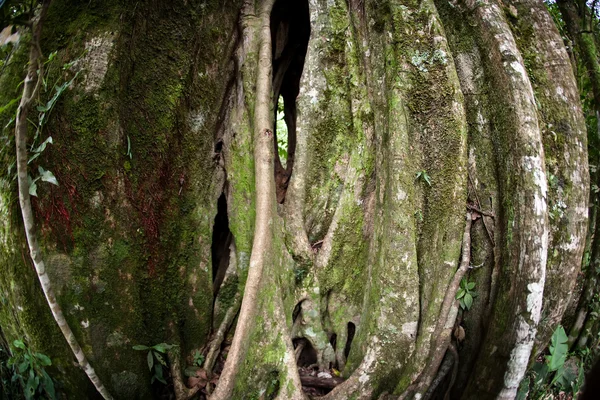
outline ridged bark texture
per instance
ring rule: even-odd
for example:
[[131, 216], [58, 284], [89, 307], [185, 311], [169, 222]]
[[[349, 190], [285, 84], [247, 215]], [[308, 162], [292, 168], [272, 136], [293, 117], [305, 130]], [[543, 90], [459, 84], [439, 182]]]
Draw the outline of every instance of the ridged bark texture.
[[[52, 135], [54, 142], [35, 163], [53, 171], [61, 184], [57, 189], [41, 185], [32, 209], [40, 225], [40, 244], [67, 321], [111, 392], [119, 399], [150, 398], [152, 389], [144, 355], [131, 351], [134, 344], [150, 345], [171, 340], [181, 344], [181, 360], [174, 360], [175, 375], [192, 362], [192, 354], [215, 339], [208, 367], [221, 377], [211, 398], [305, 399], [300, 377], [313, 362], [322, 369], [337, 368], [345, 380], [323, 398], [328, 399], [373, 399], [388, 391], [388, 398], [429, 396], [447, 347], [458, 362], [452, 398], [513, 398], [531, 357], [542, 350], [562, 317], [579, 270], [586, 235], [588, 186], [586, 135], [572, 68], [560, 36], [542, 2], [531, 0], [450, 2], [443, 0], [342, 0], [140, 3], [132, 10], [115, 1], [101, 7], [54, 0], [41, 40], [45, 52], [57, 50], [59, 62], [68, 62], [87, 50], [66, 75], [82, 70], [82, 79], [59, 101], [43, 136]], [[27, 332], [39, 348], [48, 319], [31, 320], [39, 299], [23, 302], [27, 280], [16, 273], [23, 239], [14, 223], [10, 176], [2, 175], [0, 242], [0, 286], [17, 312], [1, 309], [0, 324], [11, 339]], [[274, 152], [279, 146], [273, 126], [278, 93], [284, 98], [292, 169], [283, 171]], [[460, 312], [452, 294], [462, 273], [479, 294], [470, 310]], [[23, 70], [23, 55], [16, 51], [0, 83], [16, 88]], [[63, 347], [46, 347], [58, 364], [70, 371]], [[214, 366], [222, 343], [231, 342], [223, 371]], [[450, 335], [457, 317], [466, 336], [460, 344]], [[87, 391], [72, 380], [64, 389], [75, 398]], [[467, 210], [469, 246], [462, 245]]]

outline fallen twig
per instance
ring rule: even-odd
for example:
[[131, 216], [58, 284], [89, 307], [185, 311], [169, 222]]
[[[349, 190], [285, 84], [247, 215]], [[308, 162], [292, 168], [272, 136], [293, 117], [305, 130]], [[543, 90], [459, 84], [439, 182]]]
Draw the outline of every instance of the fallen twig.
[[320, 388], [327, 389], [332, 389], [343, 382], [345, 380], [339, 377], [323, 378], [307, 375], [301, 375], [300, 379], [303, 386]]

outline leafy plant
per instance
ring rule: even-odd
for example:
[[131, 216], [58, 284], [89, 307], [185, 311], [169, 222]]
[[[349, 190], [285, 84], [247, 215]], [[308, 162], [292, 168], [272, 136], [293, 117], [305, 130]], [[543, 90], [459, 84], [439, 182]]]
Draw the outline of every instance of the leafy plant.
[[568, 348], [567, 341], [568, 339], [563, 327], [559, 325], [553, 333], [549, 349], [550, 354], [545, 356], [544, 362], [536, 362], [533, 366], [530, 373], [531, 379], [527, 378], [527, 388], [532, 384], [531, 391], [534, 399], [543, 398], [549, 391], [556, 390], [574, 395], [578, 393], [584, 381], [584, 362], [585, 356], [583, 353], [581, 359], [574, 356], [568, 357]]
[[33, 352], [22, 340], [15, 340], [13, 343], [12, 356], [8, 361], [8, 366], [13, 369], [12, 381], [18, 381], [23, 388], [26, 400], [37, 398], [56, 399], [54, 381], [44, 369], [52, 364], [49, 357], [41, 353]]
[[421, 211], [420, 210], [416, 210], [418, 211], [415, 211], [414, 215], [416, 219], [420, 222], [424, 221], [423, 220], [423, 215]]
[[193, 364], [194, 366], [201, 367], [205, 360], [205, 357], [200, 351], [196, 350], [193, 356]]
[[464, 277], [461, 281], [459, 289], [456, 295], [456, 299], [459, 300], [460, 305], [463, 310], [469, 310], [473, 303], [474, 298], [477, 297], [477, 293], [474, 291], [475, 287], [475, 282], [468, 282]]
[[554, 332], [551, 339], [551, 343], [549, 348], [550, 354], [546, 356], [546, 362], [548, 366], [549, 371], [556, 371], [563, 366], [566, 360], [567, 355], [568, 351], [568, 347], [567, 343], [568, 339], [563, 327], [559, 325]]
[[22, 389], [19, 383], [12, 379], [13, 373], [13, 368], [8, 365], [8, 361], [11, 356], [8, 345], [0, 341], [0, 398], [5, 399], [23, 398]]
[[37, 197], [37, 186], [36, 182], [41, 179], [42, 181], [51, 183], [58, 186], [58, 182], [55, 177], [51, 171], [43, 170], [45, 169], [39, 165], [38, 170], [40, 175], [34, 179], [28, 176], [29, 182], [29, 195]]
[[166, 385], [165, 375], [163, 369], [163, 367], [168, 369], [168, 365], [164, 356], [166, 355], [168, 351], [177, 347], [177, 345], [174, 345], [165, 343], [161, 343], [150, 347], [143, 345], [137, 345], [133, 346], [133, 350], [144, 351], [148, 351], [147, 356], [147, 362], [149, 369], [153, 374], [151, 381], [152, 384], [156, 380]]
[[430, 187], [431, 185], [431, 178], [424, 169], [416, 173], [415, 180], [420, 180], [426, 182]]
[[278, 153], [283, 167], [285, 168], [287, 160], [288, 152], [288, 129], [285, 120], [284, 105], [283, 98], [280, 96], [278, 100], [277, 108], [276, 123], [276, 136]]
[[[51, 96], [48, 101], [37, 105], [36, 109], [38, 112], [38, 119], [37, 123], [30, 121], [35, 127], [36, 131], [30, 148], [31, 156], [28, 161], [29, 165], [41, 155], [48, 145], [54, 143], [51, 135], [40, 144], [36, 146], [36, 142], [48, 120], [50, 114], [64, 91], [69, 88], [78, 76], [79, 71], [69, 80], [59, 85], [60, 76], [51, 87], [52, 89], [48, 90], [49, 86], [48, 82], [49, 78], [47, 73], [41, 77], [43, 89], [45, 93], [51, 92]], [[37, 186], [36, 182], [41, 179], [42, 181], [51, 183], [58, 186], [58, 182], [53, 173], [38, 166], [39, 176], [35, 178], [29, 176], [29, 192], [31, 196], [37, 196]], [[51, 63], [55, 60], [57, 52], [55, 51], [49, 55], [48, 59], [43, 63], [46, 65]], [[62, 66], [63, 71], [73, 66], [73, 62], [67, 63]]]

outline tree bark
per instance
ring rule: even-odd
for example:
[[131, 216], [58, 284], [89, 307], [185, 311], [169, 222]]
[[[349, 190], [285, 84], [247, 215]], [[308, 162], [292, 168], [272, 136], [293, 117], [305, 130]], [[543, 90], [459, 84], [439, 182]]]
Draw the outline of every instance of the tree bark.
[[[394, 397], [441, 395], [440, 368], [456, 319], [456, 288], [463, 276], [476, 283], [477, 298], [457, 323], [465, 339], [457, 345], [452, 398], [513, 398], [531, 357], [542, 350], [564, 313], [581, 261], [585, 235], [588, 176], [586, 132], [572, 69], [561, 38], [541, 2], [527, 0], [462, 2], [390, 0], [382, 1], [201, 1], [140, 3], [127, 12], [118, 5], [52, 0], [41, 46], [80, 74], [81, 82], [63, 94], [44, 131], [54, 142], [30, 167], [49, 166], [62, 184], [57, 188], [41, 187], [30, 213], [39, 223], [38, 238], [64, 316], [115, 399], [149, 398], [154, 390], [143, 355], [132, 350], [133, 344], [153, 345], [178, 338], [182, 355], [172, 363], [175, 376], [198, 351], [207, 356], [204, 368], [220, 378], [211, 399], [252, 398], [306, 399], [301, 372], [312, 363], [321, 371], [334, 368], [342, 375], [335, 382], [316, 380], [324, 399], [373, 399], [388, 391]], [[66, 379], [71, 369], [58, 340], [44, 338], [43, 312], [34, 299], [42, 293], [13, 271], [25, 265], [20, 258], [23, 241], [14, 225], [9, 174], [1, 173], [0, 184], [0, 285], [13, 309], [0, 308], [0, 323], [9, 340], [26, 335], [54, 360], [69, 397], [86, 397], [86, 389]], [[284, 171], [276, 165], [273, 105], [277, 94], [284, 96], [293, 162]], [[14, 61], [0, 77], [0, 84], [16, 88], [25, 58], [16, 46]], [[233, 335], [223, 370], [216, 360]], [[181, 378], [176, 380], [178, 397], [190, 395]], [[13, 155], [0, 153], [2, 165], [10, 166]], [[0, 93], [0, 106], [10, 102], [10, 91]], [[8, 113], [0, 112], [0, 125], [9, 123]], [[465, 209], [476, 218], [465, 225]]]
[[112, 397], [90, 364], [87, 358], [63, 314], [62, 308], [57, 299], [42, 256], [42, 250], [39, 246], [29, 190], [27, 138], [29, 112], [36, 99], [43, 78], [44, 62], [40, 46], [40, 39], [42, 28], [50, 2], [50, 0], [45, 0], [42, 4], [41, 10], [37, 21], [32, 21], [32, 36], [29, 57], [29, 65], [23, 86], [23, 92], [16, 116], [15, 138], [16, 148], [17, 180], [18, 184], [19, 200], [29, 251], [43, 291], [54, 318], [78, 363], [93, 384], [100, 395], [107, 400], [111, 400]]

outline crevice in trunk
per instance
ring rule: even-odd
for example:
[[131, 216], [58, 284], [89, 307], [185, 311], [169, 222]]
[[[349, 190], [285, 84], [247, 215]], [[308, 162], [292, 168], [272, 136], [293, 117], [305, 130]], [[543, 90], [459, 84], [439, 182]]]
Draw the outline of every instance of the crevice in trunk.
[[[296, 98], [299, 92], [299, 86], [303, 68], [310, 35], [310, 22], [308, 4], [307, 0], [295, 1], [277, 0], [274, 6], [270, 18], [272, 45], [273, 73], [273, 95], [275, 117], [273, 120], [277, 121], [278, 105], [280, 105], [280, 122], [275, 124], [274, 152], [275, 156], [274, 169], [277, 199], [278, 203], [283, 203], [293, 168], [296, 143]], [[276, 131], [278, 124], [280, 133]]]
[[298, 351], [297, 360], [297, 365], [300, 367], [304, 367], [308, 368], [316, 364], [318, 360], [317, 352], [311, 344], [310, 341], [304, 338], [294, 339], [293, 343], [295, 350]]
[[351, 345], [355, 335], [356, 327], [354, 323], [349, 321], [347, 327], [348, 335], [346, 343], [344, 350], [344, 355], [347, 360], [351, 349]]
[[215, 217], [213, 229], [211, 250], [212, 260], [213, 292], [214, 299], [216, 297], [225, 277], [229, 265], [230, 247], [233, 237], [229, 227], [229, 223], [227, 209], [227, 202], [225, 193], [222, 193], [217, 202], [217, 214]]

